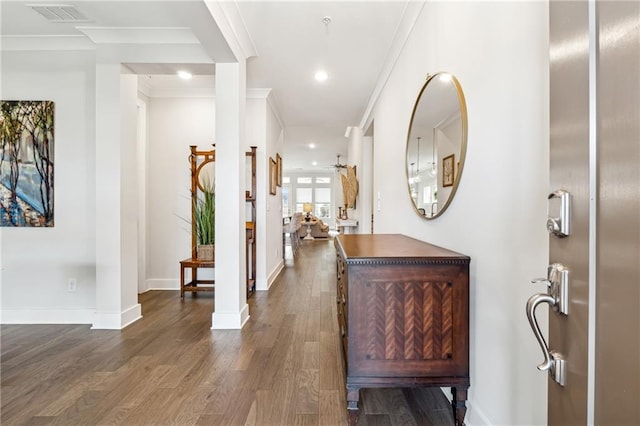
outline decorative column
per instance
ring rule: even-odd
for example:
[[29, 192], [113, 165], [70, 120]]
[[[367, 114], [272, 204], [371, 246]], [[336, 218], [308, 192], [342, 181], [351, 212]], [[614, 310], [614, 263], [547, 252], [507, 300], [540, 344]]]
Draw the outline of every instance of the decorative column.
[[246, 71], [246, 62], [242, 60], [238, 63], [224, 63], [216, 64], [215, 124], [216, 164], [216, 207], [215, 294], [215, 308], [212, 317], [212, 329], [241, 329], [249, 317], [249, 310], [246, 301], [246, 257], [245, 224], [246, 220], [245, 201], [245, 141]]
[[96, 120], [95, 134], [96, 152], [95, 188], [96, 206], [95, 228], [96, 232], [96, 308], [92, 329], [120, 329], [141, 318], [141, 307], [137, 300], [137, 227], [136, 126], [137, 83], [135, 75], [121, 75], [121, 64], [96, 64], [95, 84]]

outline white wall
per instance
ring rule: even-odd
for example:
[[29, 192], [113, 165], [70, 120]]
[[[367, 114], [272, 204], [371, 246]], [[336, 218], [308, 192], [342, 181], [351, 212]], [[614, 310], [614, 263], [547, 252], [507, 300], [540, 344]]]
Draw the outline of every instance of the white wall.
[[[190, 257], [191, 251], [190, 204], [190, 184], [189, 145], [197, 145], [200, 150], [212, 149], [215, 132], [215, 101], [213, 97], [147, 97], [148, 135], [147, 228], [147, 270], [146, 289], [179, 289], [179, 261]], [[281, 229], [282, 221], [280, 209], [281, 201], [281, 192], [279, 187], [275, 198], [268, 193], [268, 160], [278, 152], [282, 154], [282, 130], [279, 122], [267, 101], [265, 92], [257, 95], [253, 93], [247, 101], [246, 112], [247, 116], [246, 151], [253, 145], [257, 146], [257, 289], [266, 290], [281, 268], [282, 258]], [[203, 270], [198, 273], [205, 278], [213, 278], [212, 270]], [[250, 189], [250, 175], [248, 170], [246, 188]], [[219, 214], [225, 212], [221, 206], [217, 206]]]
[[[358, 226], [350, 230], [351, 233], [371, 233], [371, 222], [373, 193], [372, 192], [373, 183], [372, 170], [372, 163], [373, 149], [372, 138], [368, 136], [364, 136], [362, 130], [358, 127], [352, 127], [349, 135], [347, 149], [348, 153], [347, 160], [347, 164], [356, 166], [356, 176], [358, 180], [358, 193], [356, 201], [356, 208], [349, 211], [349, 218], [354, 219], [358, 221]], [[340, 187], [340, 197], [342, 197], [341, 185]]]
[[[282, 250], [282, 195], [281, 188], [277, 187], [275, 196], [269, 193], [269, 167], [270, 157], [276, 160], [276, 152], [283, 156], [283, 131], [281, 123], [269, 100], [271, 90], [249, 90], [247, 102], [247, 152], [252, 146], [257, 146], [256, 160], [257, 188], [256, 208], [257, 214], [256, 223], [257, 245], [256, 290], [267, 290], [273, 282], [283, 267]], [[250, 187], [250, 181], [246, 184]]]
[[121, 265], [121, 301], [119, 305], [123, 310], [134, 309], [141, 309], [138, 303], [138, 282], [139, 226], [138, 199], [145, 195], [139, 193], [138, 173], [137, 112], [137, 76], [123, 73], [120, 77], [120, 112], [121, 134], [121, 175], [120, 196], [121, 202], [120, 217], [121, 251], [120, 255]]
[[[347, 144], [347, 165], [356, 167], [356, 176], [359, 185], [358, 190], [358, 194], [356, 198], [356, 206], [354, 209], [348, 208], [348, 218], [357, 220], [359, 224], [362, 222], [362, 213], [363, 211], [361, 203], [363, 199], [362, 193], [363, 187], [363, 170], [362, 166], [364, 162], [364, 145], [363, 134], [361, 129], [357, 127], [353, 127], [350, 132]], [[348, 232], [356, 233], [360, 232], [360, 227], [355, 227]], [[346, 168], [341, 173], [346, 174]]]
[[[179, 289], [179, 261], [191, 257], [191, 227], [189, 223], [191, 215], [190, 176], [190, 145], [196, 145], [201, 150], [213, 149], [215, 130], [215, 107], [213, 98], [149, 98], [147, 112], [148, 119], [147, 190], [148, 204], [147, 208], [147, 289]], [[202, 270], [200, 274], [211, 274], [210, 270]]]
[[[545, 2], [430, 2], [425, 6], [374, 110], [374, 194], [380, 193], [380, 209], [375, 211], [375, 233], [401, 233], [464, 253], [471, 257], [471, 382], [467, 418], [468, 425], [529, 425], [546, 423], [546, 375], [535, 370], [542, 356], [526, 320], [524, 306], [529, 295], [542, 289], [531, 286], [528, 280], [546, 274], [548, 248], [545, 227], [548, 178], [548, 29], [547, 6]], [[465, 166], [456, 197], [442, 217], [428, 222], [415, 214], [406, 188], [404, 143], [413, 105], [426, 74], [446, 70], [457, 76], [465, 93], [468, 110], [468, 148]]]
[[[95, 146], [95, 111], [94, 88], [95, 72], [93, 52], [70, 52], [2, 52], [2, 92], [4, 100], [51, 100], [55, 102], [55, 168], [54, 172], [55, 226], [47, 229], [25, 228], [2, 228], [2, 288], [1, 321], [5, 323], [26, 322], [91, 323], [96, 301], [95, 216]], [[66, 292], [68, 278], [77, 278], [77, 293]]]
[[[268, 166], [267, 161], [260, 162], [265, 168], [265, 190], [258, 193], [263, 194], [268, 198], [266, 205], [266, 221], [265, 225], [267, 230], [266, 241], [264, 245], [266, 266], [265, 264], [265, 276], [268, 286], [270, 286], [284, 266], [282, 247], [282, 191], [281, 187], [277, 187], [275, 196], [269, 194], [268, 187]], [[266, 145], [266, 152], [276, 160], [276, 153], [284, 156], [284, 148], [283, 127], [270, 102], [265, 101], [266, 103], [265, 131]], [[262, 271], [258, 267], [258, 282], [262, 283]], [[257, 289], [264, 289], [262, 285]]]

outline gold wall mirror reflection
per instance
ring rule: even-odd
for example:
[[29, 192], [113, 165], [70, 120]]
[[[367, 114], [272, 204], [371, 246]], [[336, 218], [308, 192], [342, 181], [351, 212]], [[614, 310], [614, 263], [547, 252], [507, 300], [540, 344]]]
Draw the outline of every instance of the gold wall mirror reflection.
[[415, 103], [408, 131], [406, 147], [406, 170], [408, 191], [416, 212], [425, 219], [433, 219], [440, 216], [450, 204], [456, 192], [463, 170], [467, 144], [467, 112], [463, 91], [456, 77], [446, 72], [440, 72], [432, 75], [427, 75], [427, 80], [420, 90]]

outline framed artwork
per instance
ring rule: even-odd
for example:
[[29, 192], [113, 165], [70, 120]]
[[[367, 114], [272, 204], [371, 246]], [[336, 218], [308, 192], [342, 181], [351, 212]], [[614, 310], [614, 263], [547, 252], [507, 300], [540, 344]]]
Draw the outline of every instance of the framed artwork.
[[275, 160], [271, 157], [269, 157], [269, 191], [271, 195], [276, 195], [277, 179], [277, 165]]
[[276, 158], [277, 174], [276, 172], [277, 178], [277, 183], [276, 181], [277, 186], [281, 187], [282, 185], [282, 158], [277, 152], [276, 154]]
[[37, 100], [1, 100], [0, 105], [0, 132], [2, 136], [0, 146], [0, 227], [54, 227], [54, 102]]
[[452, 154], [443, 158], [443, 187], [448, 187], [453, 186], [454, 182], [455, 154]]

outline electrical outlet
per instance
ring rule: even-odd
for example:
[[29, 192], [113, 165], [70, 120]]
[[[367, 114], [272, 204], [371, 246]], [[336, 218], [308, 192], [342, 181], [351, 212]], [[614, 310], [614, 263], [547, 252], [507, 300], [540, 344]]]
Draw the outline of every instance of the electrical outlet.
[[74, 278], [69, 278], [68, 281], [68, 286], [67, 291], [70, 292], [76, 292], [77, 290], [77, 280]]

